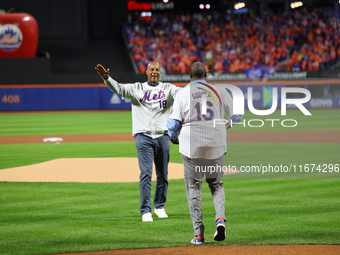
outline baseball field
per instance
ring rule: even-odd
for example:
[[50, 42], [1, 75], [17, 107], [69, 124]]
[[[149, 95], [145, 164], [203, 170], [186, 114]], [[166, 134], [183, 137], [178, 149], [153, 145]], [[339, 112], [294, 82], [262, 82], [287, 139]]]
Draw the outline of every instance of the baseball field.
[[[134, 140], [131, 134], [131, 113], [127, 111], [32, 112], [0, 113], [0, 254], [59, 254], [63, 253], [94, 254], [340, 254], [340, 246], [340, 110], [310, 110], [313, 116], [305, 116], [298, 110], [289, 110], [284, 117], [278, 111], [269, 116], [255, 116], [246, 111], [243, 124], [235, 125], [228, 133], [228, 153], [226, 157], [226, 174], [224, 180], [226, 194], [227, 238], [221, 242], [213, 242], [214, 224], [214, 208], [207, 184], [203, 189], [203, 220], [206, 226], [206, 242], [203, 247], [189, 245], [193, 234], [186, 197], [180, 156], [177, 145], [171, 145], [168, 200], [166, 206], [169, 219], [154, 218], [154, 222], [142, 223], [139, 211], [139, 191], [137, 157]], [[43, 138], [63, 138], [61, 142], [43, 142]]]

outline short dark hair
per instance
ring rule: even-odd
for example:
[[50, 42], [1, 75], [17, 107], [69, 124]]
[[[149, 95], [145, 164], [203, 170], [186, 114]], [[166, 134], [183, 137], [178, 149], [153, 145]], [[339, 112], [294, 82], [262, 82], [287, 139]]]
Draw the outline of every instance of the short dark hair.
[[206, 71], [205, 67], [202, 63], [198, 62], [196, 62], [192, 64], [190, 70], [190, 74], [191, 78], [203, 78], [203, 80], [206, 76]]

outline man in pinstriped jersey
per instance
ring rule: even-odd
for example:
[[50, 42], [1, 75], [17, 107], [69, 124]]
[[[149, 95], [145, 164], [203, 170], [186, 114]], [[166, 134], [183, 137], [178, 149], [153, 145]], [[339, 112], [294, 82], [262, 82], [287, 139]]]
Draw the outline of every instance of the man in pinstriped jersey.
[[[221, 241], [225, 239], [225, 224], [226, 220], [225, 211], [225, 194], [222, 180], [224, 173], [222, 170], [224, 166], [224, 157], [226, 153], [226, 130], [224, 125], [213, 125], [214, 119], [225, 119], [226, 115], [231, 117], [228, 122], [232, 119], [233, 123], [240, 122], [242, 115], [233, 115], [233, 102], [231, 97], [227, 91], [222, 87], [207, 84], [205, 79], [207, 75], [204, 65], [198, 62], [191, 65], [190, 74], [191, 82], [177, 94], [170, 115], [167, 125], [170, 137], [174, 141], [179, 141], [179, 150], [182, 155], [184, 166], [184, 174], [189, 208], [194, 230], [194, 237], [190, 242], [194, 244], [200, 244], [204, 243], [204, 225], [202, 221], [202, 204], [201, 200], [202, 184], [202, 179], [205, 177], [211, 191], [216, 213], [216, 231], [214, 235], [214, 240]], [[227, 130], [231, 126], [227, 124]]]
[[161, 67], [158, 62], [152, 62], [148, 64], [146, 73], [149, 80], [142, 83], [138, 82], [129, 84], [120, 84], [109, 76], [109, 69], [105, 69], [102, 65], [98, 64], [95, 69], [108, 87], [115, 93], [125, 98], [130, 98], [132, 106], [132, 127], [133, 135], [136, 139], [136, 146], [138, 154], [138, 159], [140, 171], [140, 210], [143, 222], [149, 222], [153, 221], [151, 210], [151, 188], [152, 166], [154, 160], [157, 179], [156, 189], [153, 202], [155, 207], [154, 213], [160, 218], [167, 218], [168, 216], [165, 211], [164, 206], [166, 201], [168, 186], [168, 169], [170, 145], [166, 123], [168, 118], [172, 102], [177, 92], [181, 88], [169, 83], [164, 83], [159, 81], [161, 73], [160, 69]]

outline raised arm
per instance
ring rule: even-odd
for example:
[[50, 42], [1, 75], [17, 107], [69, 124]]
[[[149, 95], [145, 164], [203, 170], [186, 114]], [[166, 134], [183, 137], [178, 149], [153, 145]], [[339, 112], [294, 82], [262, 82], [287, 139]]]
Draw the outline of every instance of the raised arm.
[[104, 83], [108, 86], [110, 90], [119, 95], [125, 98], [132, 98], [133, 96], [133, 87], [132, 89], [133, 84], [124, 85], [119, 83], [110, 77], [110, 69], [105, 69], [101, 64], [97, 64], [95, 68], [95, 69], [100, 77], [103, 79]]

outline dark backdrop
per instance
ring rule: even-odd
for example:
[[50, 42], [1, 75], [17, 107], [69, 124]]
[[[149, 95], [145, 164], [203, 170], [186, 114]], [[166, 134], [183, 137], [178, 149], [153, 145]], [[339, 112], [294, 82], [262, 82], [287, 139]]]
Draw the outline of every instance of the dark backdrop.
[[[122, 74], [134, 72], [122, 35], [122, 27], [127, 18], [127, 0], [0, 0], [0, 9], [7, 11], [13, 8], [13, 12], [23, 12], [31, 14], [37, 21], [39, 29], [38, 57], [44, 58], [47, 52], [50, 57], [49, 61], [31, 61], [27, 59], [18, 59], [14, 61], [7, 59], [0, 59], [0, 65], [6, 67], [1, 70], [0, 84], [62, 83], [100, 82], [93, 68], [98, 62], [109, 67], [119, 78]], [[19, 75], [14, 70], [21, 70]]]
[[61, 40], [67, 42], [78, 43], [83, 44], [92, 39], [115, 38], [119, 38], [121, 27], [126, 19], [127, 15], [126, 0], [37, 0], [1, 0], [0, 5], [0, 9], [7, 11], [14, 7], [14, 12], [25, 12], [30, 14], [36, 18], [39, 26], [39, 38], [41, 42]]

